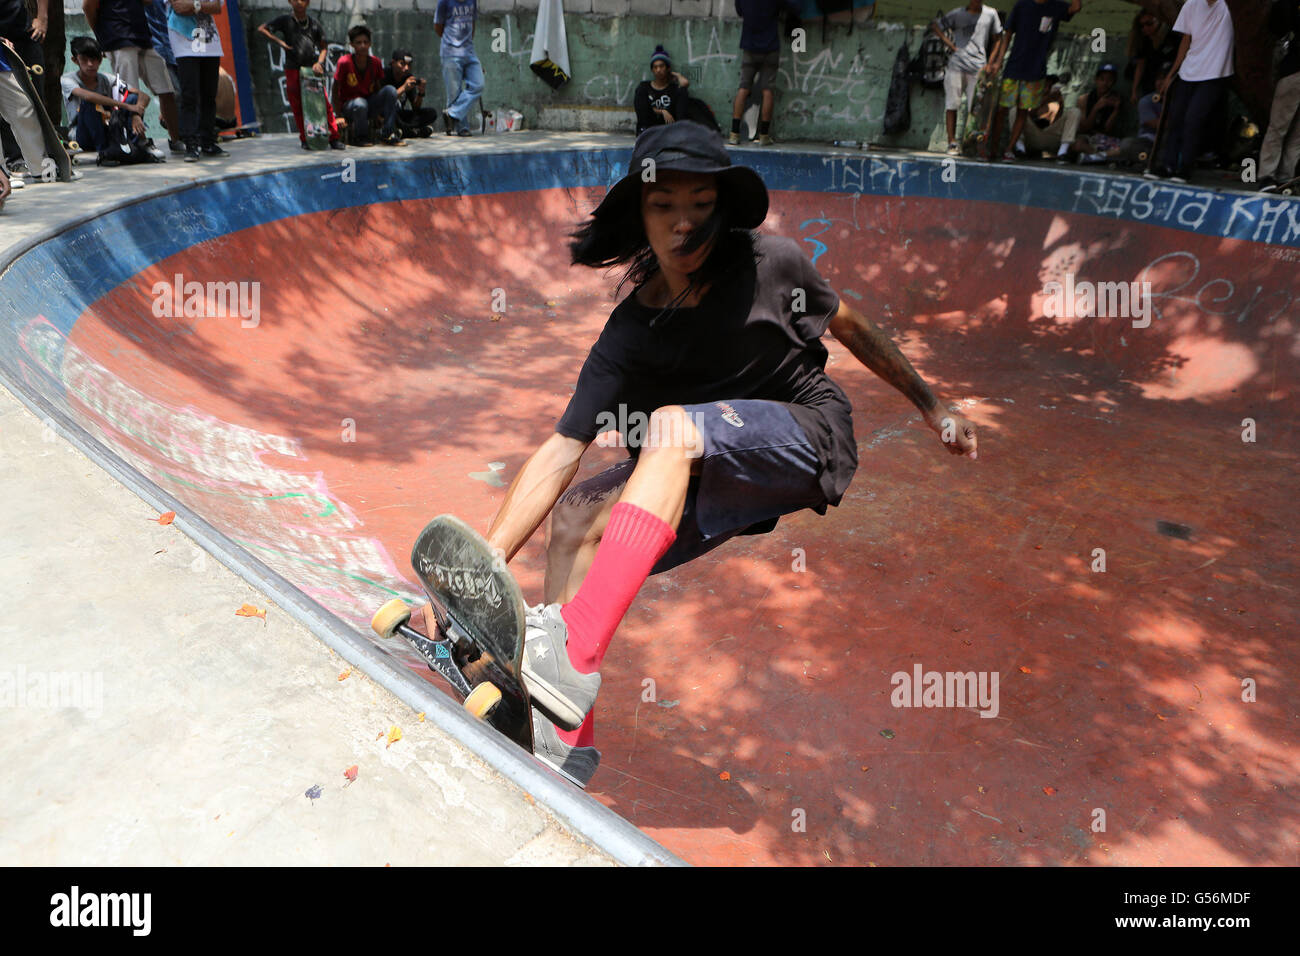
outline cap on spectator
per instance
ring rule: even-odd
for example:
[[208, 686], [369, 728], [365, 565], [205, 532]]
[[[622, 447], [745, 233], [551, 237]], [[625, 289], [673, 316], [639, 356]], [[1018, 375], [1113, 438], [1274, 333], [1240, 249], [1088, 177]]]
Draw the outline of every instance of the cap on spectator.
[[650, 66], [653, 68], [654, 63], [659, 60], [663, 60], [667, 66], [671, 67], [671, 60], [669, 56], [661, 45], [657, 45], [655, 51], [650, 60]]
[[1104, 73], [1118, 74], [1118, 71], [1115, 65], [1107, 63], [1100, 66], [1097, 71], [1097, 75]]
[[397, 49], [392, 51], [391, 56], [391, 61], [400, 61], [413, 62], [414, 56], [409, 50], [403, 49]]

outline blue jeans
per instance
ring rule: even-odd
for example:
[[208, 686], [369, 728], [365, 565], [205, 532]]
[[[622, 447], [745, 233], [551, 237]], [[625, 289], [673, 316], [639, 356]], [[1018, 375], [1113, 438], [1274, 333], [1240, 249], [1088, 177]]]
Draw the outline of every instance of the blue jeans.
[[369, 121], [372, 114], [381, 115], [385, 121], [380, 135], [385, 138], [395, 132], [397, 119], [397, 101], [396, 90], [391, 86], [385, 86], [368, 97], [357, 97], [344, 102], [344, 115], [355, 140], [369, 140]]
[[444, 55], [441, 60], [442, 75], [447, 99], [447, 111], [456, 121], [459, 130], [469, 131], [467, 119], [475, 102], [484, 91], [484, 73], [480, 62], [474, 52], [457, 56]]

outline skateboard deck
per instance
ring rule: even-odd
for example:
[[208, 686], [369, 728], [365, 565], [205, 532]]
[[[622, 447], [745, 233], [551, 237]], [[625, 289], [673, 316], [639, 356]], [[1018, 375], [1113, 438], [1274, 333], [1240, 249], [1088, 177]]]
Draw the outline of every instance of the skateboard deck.
[[35, 169], [27, 156], [28, 165], [33, 175], [39, 176], [43, 181], [71, 182], [73, 162], [46, 110], [42, 98], [33, 81], [33, 77], [43, 77], [43, 69], [38, 65], [30, 68], [12, 47], [5, 45], [5, 56], [13, 68], [12, 72], [22, 87], [25, 95], [32, 104], [38, 121], [41, 127], [44, 147], [51, 164], [45, 168]]
[[1153, 95], [1153, 102], [1161, 105], [1160, 113], [1158, 117], [1154, 141], [1144, 154], [1139, 152], [1139, 162], [1145, 162], [1144, 171], [1148, 173], [1153, 171], [1158, 162], [1158, 158], [1164, 146], [1164, 136], [1166, 128], [1166, 117], [1168, 113], [1169, 93], [1172, 92], [1173, 84], [1171, 84], [1170, 89], [1163, 95], [1157, 92]]
[[1000, 86], [999, 76], [986, 73], [977, 80], [975, 98], [967, 116], [961, 146], [961, 154], [970, 157], [978, 156], [987, 143], [994, 114], [996, 110]]
[[299, 68], [301, 96], [304, 124], [304, 133], [308, 147], [314, 150], [328, 150], [330, 133], [326, 105], [326, 91], [325, 76], [316, 74], [310, 67]]
[[401, 599], [388, 602], [375, 613], [371, 627], [383, 638], [401, 637], [416, 650], [432, 670], [444, 677], [468, 710], [531, 753], [534, 749], [530, 700], [520, 672], [525, 632], [525, 609], [522, 593], [504, 562], [470, 526], [452, 515], [440, 515], [430, 522], [417, 537], [411, 555], [412, 566], [431, 603], [436, 623], [426, 620], [432, 632], [426, 637], [409, 625], [411, 610]]

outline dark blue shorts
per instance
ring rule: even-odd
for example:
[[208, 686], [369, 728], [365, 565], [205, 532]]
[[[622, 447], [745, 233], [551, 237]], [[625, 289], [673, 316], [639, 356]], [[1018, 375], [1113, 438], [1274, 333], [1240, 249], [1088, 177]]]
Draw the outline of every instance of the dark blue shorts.
[[[773, 531], [780, 516], [827, 504], [818, 479], [822, 467], [816, 452], [784, 403], [759, 400], [737, 400], [683, 406], [703, 438], [700, 473], [691, 479], [674, 543], [651, 571], [657, 574], [699, 557], [735, 536]], [[608, 487], [626, 482], [636, 462], [629, 458], [591, 480], [593, 485]]]

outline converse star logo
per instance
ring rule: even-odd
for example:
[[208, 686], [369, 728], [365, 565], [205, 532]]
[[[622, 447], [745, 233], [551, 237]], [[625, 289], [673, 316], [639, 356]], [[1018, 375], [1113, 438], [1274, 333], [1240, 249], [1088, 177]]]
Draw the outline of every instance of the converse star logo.
[[544, 643], [535, 643], [531, 650], [532, 656], [534, 661], [539, 661], [544, 659], [549, 652], [549, 647]]

